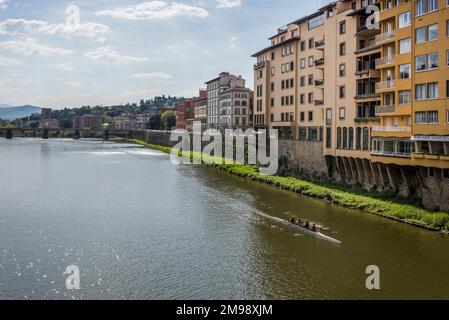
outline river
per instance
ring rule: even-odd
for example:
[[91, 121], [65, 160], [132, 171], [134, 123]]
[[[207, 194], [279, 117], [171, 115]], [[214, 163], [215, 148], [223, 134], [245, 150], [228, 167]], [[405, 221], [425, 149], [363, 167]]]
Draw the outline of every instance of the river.
[[[83, 140], [0, 139], [0, 299], [409, 299], [449, 299], [449, 237], [354, 210], [344, 208], [231, 176], [207, 167], [173, 165], [167, 155], [133, 145]], [[330, 229], [327, 234], [343, 242], [335, 244], [313, 237], [265, 216], [287, 220], [294, 216], [318, 222]], [[80, 269], [80, 290], [67, 290], [64, 272], [70, 264]], [[380, 268], [380, 290], [366, 290], [366, 267], [374, 264]]]

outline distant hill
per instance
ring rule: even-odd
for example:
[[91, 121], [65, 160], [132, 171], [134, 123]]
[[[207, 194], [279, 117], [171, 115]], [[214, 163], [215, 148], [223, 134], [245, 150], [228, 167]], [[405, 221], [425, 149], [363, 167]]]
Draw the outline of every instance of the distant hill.
[[1, 104], [0, 105], [0, 118], [11, 121], [16, 119], [30, 116], [33, 114], [39, 113], [41, 112], [41, 108], [36, 106], [27, 105], [21, 106], [12, 106]]

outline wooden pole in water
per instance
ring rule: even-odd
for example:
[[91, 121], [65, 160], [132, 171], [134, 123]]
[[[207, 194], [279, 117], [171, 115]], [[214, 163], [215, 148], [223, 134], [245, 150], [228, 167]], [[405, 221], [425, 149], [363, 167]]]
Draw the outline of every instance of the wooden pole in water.
[[49, 137], [49, 133], [48, 128], [45, 128], [43, 131], [42, 138], [44, 139], [48, 139]]

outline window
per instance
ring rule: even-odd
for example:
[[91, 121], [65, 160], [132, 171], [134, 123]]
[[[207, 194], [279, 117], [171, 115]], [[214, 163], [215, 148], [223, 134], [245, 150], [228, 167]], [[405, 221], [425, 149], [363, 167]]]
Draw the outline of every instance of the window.
[[348, 141], [349, 139], [349, 146], [348, 144], [349, 149], [354, 149], [354, 128], [350, 127], [352, 128], [349, 128], [349, 136]]
[[306, 62], [305, 64], [305, 58], [302, 58], [300, 61], [300, 67], [301, 69], [305, 69], [306, 65], [305, 66]]
[[340, 108], [339, 111], [339, 118], [340, 120], [344, 120], [345, 118], [345, 108], [343, 107], [344, 108]]
[[[446, 97], [449, 98], [449, 80], [447, 80], [446, 83]], [[449, 118], [448, 121], [449, 123]]]
[[408, 27], [411, 25], [411, 12], [407, 12], [399, 15], [399, 28], [403, 28]]
[[409, 64], [399, 65], [399, 78], [402, 79], [409, 79], [410, 77], [411, 69], [411, 65]]
[[363, 128], [363, 150], [369, 150], [369, 128], [365, 128], [367, 127]]
[[340, 56], [342, 56], [346, 55], [346, 43], [344, 42], [342, 43], [340, 43], [339, 48], [339, 52]]
[[308, 114], [308, 121], [313, 121], [313, 111], [309, 111]]
[[309, 20], [308, 23], [309, 30], [320, 26], [324, 24], [324, 14], [322, 14]]
[[438, 8], [438, 0], [417, 0], [416, 5], [416, 11], [417, 16], [423, 15], [430, 12], [436, 11]]
[[313, 103], [314, 101], [314, 94], [313, 93], [309, 93], [308, 96], [308, 101], [309, 103]]
[[313, 49], [314, 47], [314, 38], [310, 38], [309, 40], [309, 44], [308, 45], [309, 49]]
[[437, 124], [438, 122], [438, 111], [428, 111], [427, 118], [428, 123], [431, 124]]
[[359, 126], [356, 130], [356, 149], [359, 150], [361, 149], [362, 134], [362, 130]]
[[434, 99], [438, 98], [438, 88], [439, 90], [437, 81], [436, 83], [420, 84], [416, 85], [416, 100], [421, 100]]
[[346, 21], [343, 21], [339, 23], [339, 34], [341, 35], [346, 33]]
[[345, 98], [345, 86], [343, 85], [341, 86], [339, 86], [339, 98]]
[[305, 76], [301, 76], [300, 81], [300, 86], [303, 87], [305, 86]]
[[345, 126], [345, 128], [343, 128], [343, 149], [347, 149], [348, 147], [348, 130]]
[[418, 124], [425, 124], [427, 122], [426, 117], [426, 112], [415, 112], [415, 123]]
[[337, 149], [341, 149], [342, 145], [342, 140], [341, 142], [342, 135], [341, 128], [337, 128]]
[[399, 41], [399, 54], [402, 54], [411, 52], [411, 38], [406, 38], [408, 39], [403, 39]]
[[300, 97], [300, 103], [303, 104], [305, 103], [305, 94], [301, 94]]
[[271, 85], [271, 90], [272, 92], [275, 91], [275, 83], [272, 82]]
[[305, 112], [301, 112], [300, 115], [300, 121], [303, 122], [305, 121]]
[[306, 42], [303, 40], [300, 45], [301, 51], [305, 51], [306, 47]]
[[449, 50], [447, 50], [446, 53], [446, 66], [449, 67]]
[[439, 35], [439, 26], [438, 24], [434, 24], [424, 27], [420, 28], [416, 30], [416, 43], [419, 44], [429, 41], [435, 40], [438, 39]]
[[415, 112], [415, 123], [418, 124], [438, 124], [439, 117], [438, 115], [438, 111], [417, 111], [419, 112]]
[[311, 67], [314, 65], [314, 57], [312, 56], [311, 55], [308, 59], [308, 66]]
[[341, 77], [345, 76], [346, 72], [345, 64], [340, 64], [339, 67], [339, 76]]
[[270, 104], [271, 102], [271, 107], [274, 107], [274, 100], [275, 102], [274, 98], [271, 98]]
[[411, 103], [411, 91], [409, 90], [402, 90], [404, 91], [399, 91], [399, 105], [407, 105]]
[[271, 75], [274, 76], [275, 74], [275, 67], [272, 67], [271, 70]]

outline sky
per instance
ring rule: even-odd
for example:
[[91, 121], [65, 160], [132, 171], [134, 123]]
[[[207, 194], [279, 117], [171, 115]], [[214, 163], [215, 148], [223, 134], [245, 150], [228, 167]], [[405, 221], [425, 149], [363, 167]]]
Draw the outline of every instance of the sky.
[[252, 88], [254, 59], [251, 55], [269, 45], [268, 37], [276, 33], [277, 28], [313, 12], [319, 8], [319, 1], [312, 0], [188, 0], [166, 1], [83, 0], [75, 1], [47, 0], [0, 0], [0, 104], [19, 105], [29, 104], [57, 109], [92, 105], [112, 105], [149, 99], [157, 95], [196, 96], [199, 88], [205, 88], [204, 82], [214, 78], [223, 70], [242, 76], [247, 80], [248, 87]]

